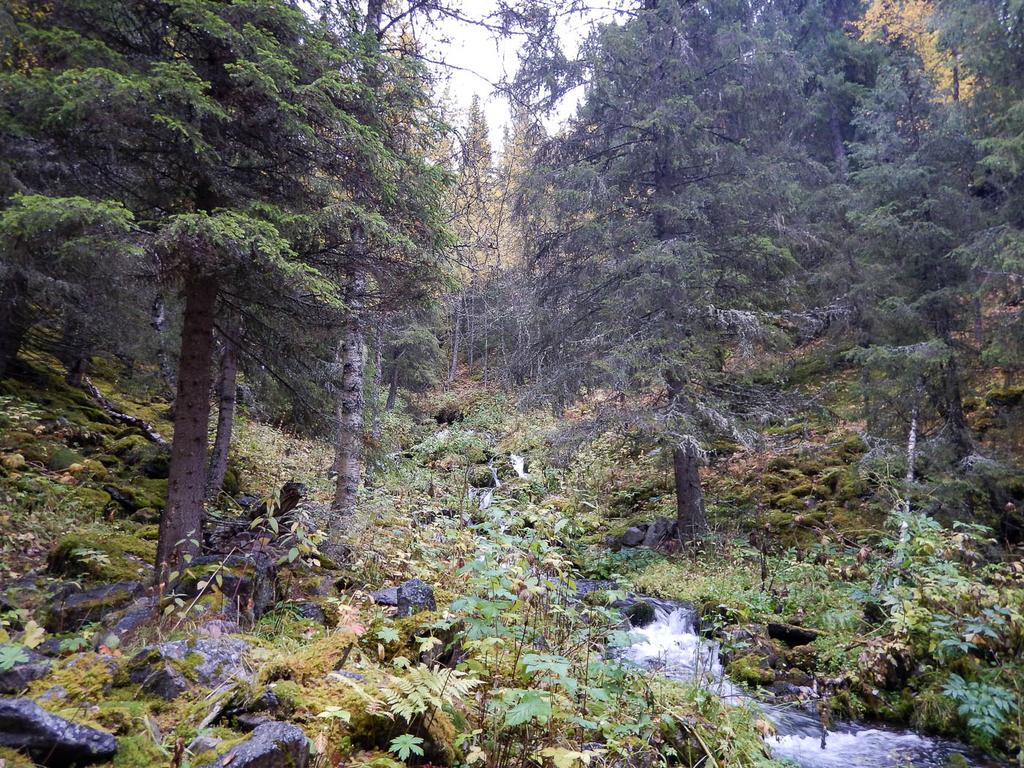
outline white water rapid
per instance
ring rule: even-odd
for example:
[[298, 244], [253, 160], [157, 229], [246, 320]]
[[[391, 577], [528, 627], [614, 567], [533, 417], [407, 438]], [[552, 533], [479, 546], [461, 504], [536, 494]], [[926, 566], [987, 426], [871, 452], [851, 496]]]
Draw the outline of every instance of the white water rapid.
[[510, 464], [518, 477], [523, 478], [527, 477], [527, 473], [525, 470], [525, 458], [519, 454], [512, 453], [509, 457]]
[[952, 754], [961, 754], [967, 760], [956, 764], [978, 768], [996, 765], [978, 758], [965, 746], [949, 741], [927, 737], [915, 733], [867, 727], [850, 723], [838, 723], [824, 734], [818, 717], [796, 708], [759, 702], [727, 679], [719, 659], [717, 643], [700, 637], [696, 629], [694, 611], [683, 608], [667, 611], [659, 608], [654, 622], [645, 627], [633, 630], [634, 642], [622, 652], [622, 657], [636, 664], [656, 670], [670, 678], [696, 680], [733, 703], [746, 703], [761, 708], [776, 727], [777, 735], [767, 739], [774, 757], [807, 768], [944, 768]]

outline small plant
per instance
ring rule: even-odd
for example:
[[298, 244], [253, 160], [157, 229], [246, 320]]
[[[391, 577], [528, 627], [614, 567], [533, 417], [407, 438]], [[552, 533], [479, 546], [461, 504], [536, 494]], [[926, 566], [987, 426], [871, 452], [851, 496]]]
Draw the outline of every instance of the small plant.
[[958, 713], [966, 719], [968, 727], [978, 738], [979, 742], [984, 746], [990, 746], [1001, 734], [1007, 718], [1014, 709], [1015, 705], [1013, 694], [1005, 689], [979, 681], [968, 681], [956, 674], [952, 674], [944, 687], [943, 693], [958, 703]]
[[425, 755], [422, 746], [424, 739], [410, 734], [403, 734], [393, 739], [390, 744], [389, 751], [397, 756], [401, 761], [407, 761], [410, 756], [414, 754], [421, 757]]
[[20, 645], [5, 645], [0, 648], [0, 671], [8, 671], [18, 664], [29, 661], [29, 657], [24, 647]]

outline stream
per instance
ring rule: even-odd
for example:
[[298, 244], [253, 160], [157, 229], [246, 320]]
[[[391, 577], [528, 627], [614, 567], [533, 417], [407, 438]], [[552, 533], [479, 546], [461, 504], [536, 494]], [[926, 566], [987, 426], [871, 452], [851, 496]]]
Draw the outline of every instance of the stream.
[[622, 658], [644, 667], [655, 669], [669, 678], [702, 681], [729, 702], [746, 703], [761, 709], [776, 728], [776, 736], [766, 738], [774, 757], [804, 768], [898, 768], [942, 768], [953, 765], [987, 768], [998, 765], [979, 756], [969, 747], [952, 741], [924, 736], [910, 731], [901, 731], [851, 723], [834, 723], [832, 729], [824, 733], [817, 715], [800, 708], [798, 704], [786, 705], [770, 704], [756, 700], [745, 690], [731, 683], [725, 675], [718, 654], [718, 643], [700, 637], [696, 630], [695, 611], [681, 607], [658, 607], [655, 621], [645, 627], [633, 630], [634, 643], [622, 651]]
[[[731, 682], [725, 674], [719, 655], [717, 642], [701, 637], [697, 631], [697, 617], [693, 608], [651, 598], [643, 598], [656, 606], [656, 618], [650, 625], [630, 631], [634, 641], [615, 655], [634, 664], [654, 670], [672, 679], [697, 680], [730, 703], [745, 704], [759, 708], [774, 725], [776, 735], [765, 737], [774, 758], [805, 768], [944, 768], [950, 767], [997, 768], [1000, 764], [984, 757], [971, 748], [951, 740], [926, 736], [911, 731], [838, 721], [825, 731], [815, 710], [813, 690], [807, 689], [809, 703], [776, 704], [758, 700], [746, 689]], [[489, 464], [493, 483], [491, 487], [469, 488], [469, 495], [483, 511], [490, 506], [494, 493], [502, 484], [492, 460]], [[518, 478], [527, 477], [524, 457], [512, 453], [507, 459]], [[601, 582], [589, 582], [585, 591], [604, 587]], [[586, 580], [579, 580], [577, 586], [582, 586]]]

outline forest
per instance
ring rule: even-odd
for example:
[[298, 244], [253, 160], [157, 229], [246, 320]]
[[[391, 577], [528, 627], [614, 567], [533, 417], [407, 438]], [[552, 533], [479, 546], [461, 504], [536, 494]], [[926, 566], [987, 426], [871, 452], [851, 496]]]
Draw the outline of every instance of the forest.
[[351, 768], [853, 768], [1024, 766], [1024, 0], [1, 0], [0, 5], [0, 767]]

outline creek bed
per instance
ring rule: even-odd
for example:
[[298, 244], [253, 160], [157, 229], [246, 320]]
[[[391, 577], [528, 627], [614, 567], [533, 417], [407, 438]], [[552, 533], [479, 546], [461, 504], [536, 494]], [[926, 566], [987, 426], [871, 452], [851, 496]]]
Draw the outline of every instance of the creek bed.
[[744, 689], [734, 684], [725, 676], [719, 656], [717, 643], [700, 637], [696, 629], [696, 614], [691, 608], [679, 607], [669, 610], [659, 606], [654, 622], [632, 632], [635, 641], [621, 652], [621, 657], [638, 665], [657, 670], [671, 679], [701, 680], [729, 702], [749, 704], [760, 708], [775, 726], [776, 736], [766, 739], [774, 757], [807, 768], [945, 768], [949, 766], [971, 766], [975, 768], [994, 768], [1000, 764], [955, 741], [931, 737], [913, 732], [846, 722], [835, 723], [829, 730], [824, 730], [818, 718], [795, 705], [784, 706], [757, 701]]

